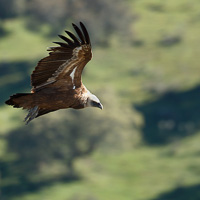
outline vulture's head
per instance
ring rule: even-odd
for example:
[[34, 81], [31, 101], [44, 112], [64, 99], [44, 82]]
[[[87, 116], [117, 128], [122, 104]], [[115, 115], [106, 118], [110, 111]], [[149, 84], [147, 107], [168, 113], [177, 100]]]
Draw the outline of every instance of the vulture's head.
[[100, 101], [94, 94], [90, 93], [87, 100], [86, 107], [96, 107], [102, 109], [103, 109], [103, 106], [100, 102]]

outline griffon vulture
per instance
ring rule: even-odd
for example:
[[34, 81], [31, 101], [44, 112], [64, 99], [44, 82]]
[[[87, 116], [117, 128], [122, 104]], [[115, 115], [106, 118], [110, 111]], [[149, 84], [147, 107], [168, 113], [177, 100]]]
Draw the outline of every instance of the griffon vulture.
[[49, 56], [46, 57], [40, 60], [34, 70], [31, 76], [31, 84], [32, 86], [31, 93], [18, 93], [10, 97], [5, 103], [14, 107], [19, 108], [21, 107], [28, 110], [28, 113], [25, 119], [26, 123], [28, 123], [35, 118], [48, 113], [61, 109], [72, 108], [77, 109], [81, 109], [87, 107], [97, 107], [102, 109], [103, 107], [99, 99], [86, 88], [83, 84], [81, 78], [82, 72], [86, 64], [91, 60], [92, 56], [91, 48], [91, 44], [88, 32], [83, 23], [80, 22], [80, 28], [74, 24], [72, 24], [78, 36], [77, 37], [69, 31], [65, 31], [69, 37], [67, 37], [60, 35], [58, 36], [65, 41], [63, 42], [53, 42], [60, 46], [55, 47], [51, 47], [47, 50], [50, 51]]

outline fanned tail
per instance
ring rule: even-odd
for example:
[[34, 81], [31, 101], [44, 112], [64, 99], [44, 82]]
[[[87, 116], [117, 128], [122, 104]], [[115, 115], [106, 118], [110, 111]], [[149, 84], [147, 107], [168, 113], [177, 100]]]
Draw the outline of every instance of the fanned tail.
[[11, 98], [9, 99], [5, 102], [7, 105], [10, 105], [16, 108], [20, 108], [21, 107], [25, 108], [24, 106], [24, 102], [27, 102], [23, 100], [32, 94], [28, 93], [18, 93], [16, 94], [15, 94], [9, 97]]
[[10, 99], [5, 102], [7, 104], [12, 106], [16, 108], [20, 108], [27, 109], [28, 111], [28, 113], [24, 120], [26, 123], [27, 124], [37, 116], [39, 112], [39, 108], [35, 103], [33, 100], [33, 94], [31, 93], [18, 93], [10, 97]]

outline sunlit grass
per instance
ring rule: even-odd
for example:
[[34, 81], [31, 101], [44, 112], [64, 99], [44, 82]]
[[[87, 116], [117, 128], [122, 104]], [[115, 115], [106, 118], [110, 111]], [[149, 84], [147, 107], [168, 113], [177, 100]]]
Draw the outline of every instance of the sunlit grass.
[[1, 124], [0, 135], [4, 135], [8, 132], [14, 129], [20, 125], [22, 124], [23, 119], [23, 115], [24, 113], [20, 110], [22, 109], [13, 109], [10, 105], [10, 107], [5, 105], [0, 107], [0, 120]]
[[171, 144], [165, 147], [140, 147], [130, 152], [105, 154], [101, 152], [97, 152], [92, 156], [78, 160], [76, 163], [76, 169], [82, 177], [82, 181], [77, 181], [70, 183], [57, 183], [50, 187], [44, 188], [35, 194], [34, 193], [18, 198], [14, 198], [14, 200], [32, 200], [36, 199], [41, 200], [45, 199], [52, 200], [57, 199], [61, 200], [82, 199], [87, 199], [91, 198], [108, 200], [113, 199], [119, 200], [136, 199], [143, 200], [152, 199], [164, 192], [170, 191], [174, 188], [182, 186], [187, 186], [199, 184], [199, 176], [200, 171], [194, 166], [199, 166], [200, 160], [198, 157], [199, 151], [199, 145], [200, 133], [196, 135]]
[[5, 23], [5, 27], [8, 34], [6, 37], [0, 38], [1, 45], [0, 52], [1, 57], [1, 61], [13, 61], [26, 60], [30, 60], [35, 58], [37, 57], [44, 56], [48, 53], [45, 54], [45, 49], [46, 51], [47, 47], [51, 45], [51, 42], [48, 42], [48, 38], [45, 38], [38, 34], [37, 32], [29, 31], [25, 28], [25, 24], [24, 19], [17, 19], [15, 20], [7, 20]]

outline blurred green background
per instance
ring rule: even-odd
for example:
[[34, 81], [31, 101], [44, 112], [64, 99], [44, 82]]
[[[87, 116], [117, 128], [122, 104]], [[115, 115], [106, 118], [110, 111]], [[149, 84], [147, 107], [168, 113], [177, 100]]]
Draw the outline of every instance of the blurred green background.
[[[0, 0], [0, 154], [0, 200], [7, 200], [132, 200], [200, 200], [200, 67], [200, 4], [198, 0], [124, 0], [50, 0], [46, 1], [38, 0]], [[64, 30], [72, 30], [71, 22], [76, 23], [80, 21], [84, 22], [89, 31], [93, 47], [93, 59], [84, 70], [83, 81], [87, 88], [99, 97], [104, 106], [103, 111], [97, 109], [69, 110], [58, 111], [36, 119], [25, 127], [23, 121], [26, 112], [5, 105], [4, 101], [13, 93], [30, 91], [30, 75], [39, 60], [47, 55], [46, 47], [53, 45], [51, 41], [60, 41], [56, 34], [64, 34]]]

